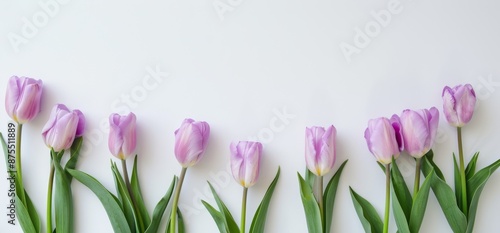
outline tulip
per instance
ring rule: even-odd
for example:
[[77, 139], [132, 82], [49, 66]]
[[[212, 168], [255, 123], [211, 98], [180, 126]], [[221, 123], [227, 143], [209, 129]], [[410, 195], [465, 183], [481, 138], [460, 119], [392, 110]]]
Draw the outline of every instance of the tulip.
[[207, 122], [201, 121], [195, 121], [192, 119], [185, 119], [181, 125], [180, 128], [175, 131], [175, 145], [174, 152], [177, 159], [180, 164], [184, 167], [189, 167], [195, 165], [202, 157], [206, 149], [210, 132], [210, 128]]
[[313, 173], [318, 176], [322, 176], [326, 174], [333, 168], [336, 158], [336, 147], [335, 145], [336, 131], [335, 127], [332, 125], [326, 129], [322, 127], [316, 127], [306, 128], [305, 156], [307, 168]]
[[445, 116], [448, 122], [453, 126], [458, 127], [462, 127], [470, 121], [472, 117], [476, 101], [476, 96], [474, 90], [470, 84], [466, 84], [464, 85], [458, 85], [452, 88], [446, 86], [443, 90], [442, 96], [443, 100], [443, 108]]
[[392, 123], [389, 119], [381, 117], [382, 118], [372, 119], [368, 122], [368, 127], [365, 131], [364, 135], [367, 142], [368, 147], [371, 153], [376, 157], [378, 161], [386, 165], [391, 163], [392, 157], [397, 158], [399, 155], [402, 148], [402, 142], [400, 132], [400, 124], [396, 121], [393, 120]]
[[122, 116], [114, 113], [109, 116], [110, 131], [108, 141], [108, 146], [111, 154], [120, 159], [125, 160], [134, 153], [136, 146], [136, 117], [134, 113], [130, 113], [127, 115]]
[[181, 173], [175, 191], [170, 220], [172, 224], [170, 224], [170, 233], [175, 233], [177, 216], [176, 216], [178, 203], [180, 196], [181, 189], [187, 169], [187, 168], [196, 164], [202, 157], [206, 149], [210, 132], [210, 126], [205, 121], [195, 121], [192, 119], [187, 118], [182, 123], [179, 129], [175, 130], [175, 144], [174, 153], [178, 161], [182, 167]]
[[70, 148], [76, 136], [80, 136], [83, 134], [85, 125], [85, 118], [81, 111], [77, 110], [70, 111], [65, 105], [61, 104], [56, 104], [53, 108], [49, 119], [45, 125], [42, 131], [42, 135], [45, 143], [48, 147], [53, 148], [54, 151], [59, 152]]
[[393, 116], [390, 120], [384, 117], [369, 120], [367, 129], [365, 131], [365, 138], [370, 151], [377, 159], [381, 163], [385, 165], [386, 181], [386, 194], [385, 213], [383, 229], [384, 233], [388, 233], [389, 219], [390, 187], [390, 165], [393, 158], [396, 159], [399, 155], [404, 146], [402, 134], [402, 128], [398, 116]]
[[461, 128], [471, 120], [473, 114], [476, 101], [476, 96], [471, 84], [467, 84], [463, 85], [458, 85], [452, 88], [445, 86], [442, 93], [443, 103], [443, 110], [448, 123], [457, 128], [457, 137], [459, 154], [460, 174], [460, 180], [462, 188], [461, 192], [462, 194], [462, 203], [463, 211], [467, 217], [468, 212], [467, 199], [467, 181], [466, 179], [463, 150]]
[[412, 156], [416, 158], [420, 158], [428, 152], [431, 148], [433, 144], [437, 131], [438, 124], [439, 120], [439, 112], [434, 106], [428, 110], [424, 109], [416, 111], [410, 110], [404, 110], [399, 118], [401, 124], [404, 146], [404, 150]]
[[12, 76], [9, 80], [6, 92], [5, 105], [6, 110], [8, 115], [16, 122], [20, 124], [23, 124], [33, 119], [37, 116], [40, 111], [41, 98], [42, 90], [42, 81], [33, 79], [32, 78]]
[[242, 141], [236, 143], [231, 143], [230, 148], [230, 156], [231, 168], [234, 179], [241, 185], [246, 188], [247, 188], [255, 184], [257, 180], [259, 175], [261, 155], [262, 155], [262, 144], [258, 142]]

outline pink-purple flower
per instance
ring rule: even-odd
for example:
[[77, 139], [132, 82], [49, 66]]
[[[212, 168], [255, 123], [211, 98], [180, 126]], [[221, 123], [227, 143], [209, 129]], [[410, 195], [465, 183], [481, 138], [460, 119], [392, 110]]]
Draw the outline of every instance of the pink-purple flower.
[[401, 127], [398, 121], [394, 119], [392, 121], [384, 117], [369, 120], [367, 129], [365, 131], [365, 137], [368, 147], [369, 151], [375, 156], [378, 161], [384, 164], [391, 164], [393, 156], [395, 160], [399, 156], [400, 152], [403, 148], [401, 132]]
[[125, 160], [134, 153], [136, 146], [136, 117], [134, 113], [130, 113], [127, 115], [121, 115], [114, 113], [109, 116], [110, 129], [108, 141], [108, 146], [111, 154], [120, 159]]
[[235, 180], [241, 185], [246, 188], [247, 188], [255, 184], [258, 179], [259, 175], [260, 167], [260, 163], [262, 155], [262, 144], [258, 142], [246, 141], [241, 141], [237, 143], [231, 143], [230, 148], [230, 160], [232, 173]]
[[37, 116], [40, 111], [42, 88], [43, 84], [41, 80], [36, 80], [31, 78], [23, 77], [12, 76], [8, 82], [6, 93], [5, 103], [5, 107], [8, 115], [15, 121], [20, 124], [23, 124], [33, 119]]
[[175, 144], [174, 153], [177, 159], [181, 166], [186, 168], [194, 165], [201, 159], [207, 147], [210, 130], [209, 124], [203, 121], [195, 121], [192, 119], [185, 119], [181, 125], [180, 128], [175, 131]]
[[439, 112], [434, 106], [428, 110], [424, 109], [415, 111], [407, 109], [403, 111], [399, 117], [394, 116], [399, 119], [403, 140], [404, 149], [407, 153], [416, 158], [420, 158], [430, 150], [433, 144], [437, 131], [439, 119]]
[[333, 168], [336, 158], [336, 147], [335, 143], [336, 135], [336, 128], [332, 125], [326, 128], [313, 126], [315, 127], [306, 128], [305, 135], [305, 156], [307, 168], [313, 173], [318, 176], [322, 176], [326, 174]]
[[443, 101], [443, 106], [444, 114], [448, 122], [453, 126], [457, 127], [461, 127], [468, 123], [472, 118], [476, 101], [476, 96], [474, 90], [470, 84], [463, 85], [458, 85], [452, 88], [448, 87], [449, 86], [444, 87], [442, 95]]
[[45, 144], [49, 147], [58, 152], [69, 149], [74, 141], [75, 137], [79, 137], [83, 135], [85, 126], [85, 118], [81, 111], [75, 110], [70, 111], [65, 105], [61, 104], [56, 104], [53, 108], [49, 119], [42, 130], [42, 134]]

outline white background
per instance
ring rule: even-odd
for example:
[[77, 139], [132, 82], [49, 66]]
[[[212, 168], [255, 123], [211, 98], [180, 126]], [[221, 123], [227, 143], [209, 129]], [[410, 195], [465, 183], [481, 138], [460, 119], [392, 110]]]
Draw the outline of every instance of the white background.
[[[499, 2], [494, 0], [464, 1], [394, 0], [358, 1], [236, 0], [98, 1], [71, 0], [59, 3], [49, 0], [22, 2], [9, 0], [0, 2], [0, 96], [5, 96], [5, 85], [9, 76], [16, 75], [42, 79], [44, 83], [43, 106], [38, 117], [23, 128], [23, 166], [24, 182], [44, 223], [46, 193], [49, 165], [49, 150], [43, 143], [40, 132], [54, 104], [59, 103], [82, 110], [87, 118], [85, 149], [76, 167], [94, 176], [108, 188], [114, 190], [109, 161], [114, 160], [107, 149], [107, 117], [114, 112], [135, 111], [138, 121], [138, 146], [140, 178], [149, 212], [164, 194], [173, 176], [181, 171], [173, 154], [174, 132], [186, 117], [207, 121], [211, 127], [210, 143], [204, 158], [188, 171], [180, 202], [188, 223], [187, 232], [218, 232], [215, 223], [200, 203], [200, 198], [214, 203], [205, 181], [211, 181], [239, 223], [241, 188], [227, 172], [230, 141], [254, 139], [264, 142], [264, 154], [259, 182], [249, 190], [248, 215], [252, 216], [276, 171], [281, 166], [282, 174], [270, 206], [266, 232], [307, 232], [306, 223], [300, 198], [296, 173], [304, 171], [304, 130], [306, 126], [334, 124], [338, 131], [336, 170], [342, 161], [349, 159], [341, 180], [336, 199], [332, 232], [363, 232], [348, 191], [349, 185], [370, 201], [382, 216], [384, 203], [384, 176], [366, 147], [363, 133], [369, 119], [398, 113], [407, 108], [416, 109], [434, 106], [442, 110], [441, 90], [444, 86], [470, 82], [477, 91], [478, 102], [472, 121], [464, 129], [464, 149], [468, 160], [475, 151], [481, 150], [478, 166], [483, 168], [498, 159], [500, 83], [500, 37]], [[73, 186], [75, 205], [75, 232], [112, 232], [105, 210], [91, 191], [76, 181]], [[476, 220], [475, 232], [497, 232], [493, 223], [500, 219], [500, 175], [496, 172], [484, 189]], [[441, 166], [448, 180], [452, 179], [452, 152], [457, 152], [454, 128], [448, 125], [441, 114], [439, 135], [434, 147], [437, 164]], [[435, 198], [431, 193], [421, 232], [451, 232]], [[20, 227], [7, 224], [7, 181], [0, 179], [0, 228], [2, 232], [21, 232]], [[372, 36], [347, 60], [340, 45], [354, 45], [359, 30]], [[412, 186], [413, 175], [412, 164], [405, 154], [399, 160], [407, 166], [406, 181]], [[372, 13], [388, 12], [397, 8], [381, 27]], [[0, 113], [0, 128], [4, 133], [10, 120], [2, 109]], [[158, 70], [162, 73], [157, 80], [151, 78], [149, 70]], [[57, 3], [47, 13], [42, 6], [48, 2]], [[390, 232], [396, 232], [395, 223], [391, 220]], [[223, 7], [228, 11], [217, 11], [213, 4]], [[290, 117], [284, 120], [279, 117], [285, 111]]]

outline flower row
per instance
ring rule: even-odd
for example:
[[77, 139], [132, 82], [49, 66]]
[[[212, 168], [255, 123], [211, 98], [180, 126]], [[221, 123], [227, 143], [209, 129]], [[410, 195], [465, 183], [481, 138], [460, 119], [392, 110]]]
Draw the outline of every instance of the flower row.
[[[364, 136], [369, 150], [384, 169], [386, 176], [386, 198], [384, 222], [380, 219], [373, 206], [351, 188], [352, 201], [366, 232], [388, 232], [390, 200], [391, 195], [394, 216], [399, 232], [418, 232], [422, 223], [429, 192], [433, 190], [453, 232], [472, 232], [479, 195], [487, 179], [500, 164], [500, 160], [477, 172], [475, 166], [478, 155], [473, 156], [466, 170], [463, 155], [461, 130], [472, 118], [476, 101], [475, 92], [470, 84], [443, 89], [443, 111], [447, 121], [458, 130], [459, 167], [455, 161], [455, 193], [447, 184], [439, 168], [433, 161], [432, 148], [439, 122], [439, 110], [434, 107], [418, 110], [404, 110], [401, 114], [369, 120]], [[136, 156], [131, 176], [129, 176], [126, 160], [135, 154], [136, 142], [136, 117], [134, 113], [124, 115], [110, 114], [108, 146], [112, 155], [119, 159], [122, 166], [121, 173], [114, 162], [110, 162], [116, 186], [116, 194], [108, 190], [97, 180], [88, 174], [75, 169], [85, 130], [85, 116], [80, 110], [71, 110], [61, 103], [53, 107], [49, 119], [42, 130], [42, 138], [50, 150], [51, 158], [47, 200], [46, 232], [73, 232], [73, 204], [71, 183], [74, 178], [92, 190], [103, 204], [115, 232], [157, 232], [164, 213], [170, 214], [166, 231], [172, 233], [185, 231], [184, 222], [181, 211], [178, 207], [182, 186], [187, 170], [199, 162], [207, 147], [211, 129], [207, 122], [185, 119], [175, 133], [174, 155], [182, 167], [179, 177], [174, 177], [171, 185], [151, 216], [145, 207], [139, 182]], [[332, 125], [326, 127], [307, 127], [305, 131], [305, 163], [307, 170], [304, 176], [298, 174], [301, 196], [309, 233], [323, 233], [330, 232], [335, 195], [342, 171], [347, 161], [343, 163], [324, 188], [323, 177], [331, 171], [336, 161], [336, 128]], [[16, 170], [8, 167], [8, 172], [16, 176], [16, 213], [22, 228], [25, 232], [42, 232], [40, 220], [32, 202], [24, 188], [21, 165], [21, 127], [36, 117], [40, 110], [42, 87], [42, 80], [13, 76], [9, 81], [6, 94], [5, 107], [8, 114], [18, 125], [15, 155]], [[246, 206], [247, 190], [258, 181], [262, 150], [260, 142], [242, 141], [230, 144], [230, 157], [232, 176], [243, 188], [241, 223], [238, 225], [213, 188], [212, 192], [217, 204], [217, 209], [203, 200], [203, 203], [213, 218], [221, 232], [246, 232]], [[253, 218], [249, 232], [264, 232], [267, 210], [279, 176], [279, 169]], [[404, 152], [416, 159], [415, 178], [412, 196], [394, 161]], [[70, 157], [64, 166], [61, 161], [67, 151]], [[55, 212], [55, 227], [52, 226], [53, 208]], [[419, 182], [422, 174], [425, 178], [424, 182]], [[172, 198], [170, 210], [166, 211]]]

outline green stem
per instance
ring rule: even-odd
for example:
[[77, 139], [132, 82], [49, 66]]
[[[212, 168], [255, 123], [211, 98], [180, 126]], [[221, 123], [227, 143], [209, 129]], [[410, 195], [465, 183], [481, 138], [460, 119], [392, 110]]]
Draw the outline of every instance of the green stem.
[[181, 172], [178, 183], [176, 187], [172, 208], [170, 223], [170, 233], [175, 233], [176, 225], [176, 216], [178, 204], [179, 199], [182, 186], [183, 182], [187, 169], [187, 167], [183, 167], [181, 171]]
[[324, 206], [323, 201], [323, 176], [316, 176], [315, 179], [316, 184], [315, 185], [316, 190], [315, 192], [316, 198], [320, 211], [320, 216], [322, 216], [322, 223], [323, 221]]
[[241, 226], [240, 233], [245, 233], [245, 227], [246, 213], [246, 209], [247, 193], [248, 189], [247, 187], [243, 187], [242, 207], [241, 214]]
[[53, 186], [54, 174], [54, 170], [53, 159], [51, 159], [50, 164], [50, 170], [48, 186], [47, 203], [46, 211], [47, 215], [47, 233], [52, 233], [52, 196]]
[[126, 163], [126, 160], [122, 159], [121, 162], [122, 166], [123, 174], [127, 188], [127, 190], [131, 199], [133, 205], [134, 211], [136, 214], [139, 224], [140, 229], [143, 230], [144, 228], [144, 224], [141, 217], [140, 218], [140, 213], [138, 209], [136, 200], [134, 195], [133, 194], [131, 186], [129, 179]]
[[384, 224], [383, 233], [388, 233], [389, 223], [389, 214], [390, 196], [390, 164], [387, 164], [386, 167], [386, 192], [385, 209], [385, 213]]
[[460, 173], [462, 193], [462, 200], [463, 212], [467, 218], [468, 214], [467, 195], [467, 193], [466, 180], [464, 162], [463, 149], [462, 140], [461, 127], [457, 127], [457, 133], [458, 147], [459, 153]]
[[414, 183], [413, 199], [414, 201], [419, 190], [420, 182], [421, 158], [416, 158], [415, 178]]
[[16, 143], [15, 141], [16, 147], [16, 164], [17, 182], [17, 186], [19, 187], [16, 187], [17, 194], [19, 197], [22, 203], [26, 204], [26, 202], [24, 190], [22, 177], [21, 156], [21, 148], [22, 128], [22, 124], [18, 123], [17, 126]]

